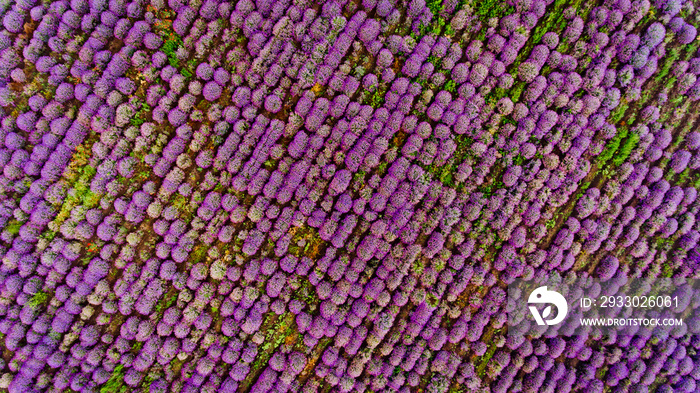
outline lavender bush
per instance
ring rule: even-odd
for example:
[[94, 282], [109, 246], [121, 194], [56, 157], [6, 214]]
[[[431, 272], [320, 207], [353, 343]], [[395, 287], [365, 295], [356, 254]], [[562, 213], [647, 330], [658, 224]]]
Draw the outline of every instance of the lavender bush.
[[551, 0], [463, 1], [330, 0], [152, 1], [16, 1], [0, 5], [0, 390], [12, 392], [101, 392], [472, 391], [477, 392], [596, 391], [698, 391], [700, 327], [695, 321], [665, 337], [508, 337], [504, 286], [518, 278], [591, 276], [612, 281], [627, 277], [698, 278], [700, 135], [695, 131], [700, 95], [697, 4], [683, 0], [555, 1]]

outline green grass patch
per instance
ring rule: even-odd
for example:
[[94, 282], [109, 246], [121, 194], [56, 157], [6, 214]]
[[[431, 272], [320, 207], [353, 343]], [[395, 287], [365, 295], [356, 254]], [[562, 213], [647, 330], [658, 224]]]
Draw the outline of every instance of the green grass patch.
[[438, 180], [450, 187], [454, 188], [458, 191], [463, 188], [463, 184], [457, 184], [453, 176], [457, 171], [458, 166], [464, 162], [468, 158], [472, 155], [470, 149], [475, 140], [465, 135], [458, 135], [455, 139], [457, 146], [456, 150], [452, 157], [444, 165], [437, 165], [433, 164], [429, 166], [420, 165], [424, 168], [423, 169], [430, 173]]
[[51, 241], [54, 239], [57, 233], [56, 231], [49, 230], [45, 230], [39, 237], [43, 239], [45, 239], [50, 242]]
[[508, 94], [508, 90], [503, 88], [497, 87], [496, 87], [490, 91], [486, 96], [486, 99], [485, 99], [487, 103], [495, 105], [500, 99], [507, 96]]
[[320, 301], [313, 286], [306, 277], [299, 276], [295, 278], [299, 281], [300, 287], [293, 293], [292, 297], [305, 303], [310, 306], [319, 304]]
[[[164, 20], [159, 20], [154, 23], [154, 29], [163, 37], [164, 42], [161, 48], [162, 52], [167, 56], [169, 65], [179, 69], [182, 74], [186, 78], [193, 76], [193, 68], [196, 64], [196, 60], [192, 59], [185, 65], [181, 67], [180, 62], [177, 56], [177, 52], [179, 48], [184, 47], [183, 39], [176, 33], [172, 27], [172, 22], [169, 18]], [[175, 15], [163, 15], [167, 17], [171, 18]]]
[[208, 246], [204, 245], [200, 245], [195, 248], [190, 255], [189, 261], [190, 260], [193, 265], [202, 261], [206, 258], [206, 254], [209, 248]]
[[546, 32], [551, 31], [557, 31], [559, 26], [565, 26], [561, 22], [565, 20], [563, 16], [563, 12], [566, 8], [565, 6], [568, 0], [556, 0], [553, 6], [553, 12], [546, 13], [546, 16], [542, 25], [536, 27], [532, 36], [532, 41], [536, 44], [540, 42], [542, 37]]
[[412, 272], [417, 275], [423, 274], [422, 273], [425, 267], [423, 263], [420, 258], [417, 258], [414, 263], [412, 267]]
[[100, 196], [92, 192], [88, 186], [96, 171], [91, 165], [83, 165], [77, 168], [75, 173], [79, 176], [73, 186], [75, 190], [74, 194], [69, 194], [63, 201], [62, 205], [54, 220], [57, 229], [70, 215], [70, 211], [76, 206], [81, 205], [89, 209], [97, 206], [100, 200]]
[[130, 121], [130, 124], [136, 126], [140, 126], [144, 123], [146, 122], [146, 117], [147, 113], [151, 112], [152, 108], [148, 104], [144, 102], [139, 110]]
[[124, 383], [124, 367], [121, 363], [115, 367], [115, 368], [110, 378], [100, 389], [100, 393], [124, 393], [128, 391], [128, 387]]
[[[192, 59], [187, 62], [187, 64], [182, 68], [181, 72], [184, 77], [188, 79], [191, 78], [194, 74], [194, 70], [195, 70], [197, 65], [198, 65], [197, 61], [194, 59]], [[207, 104], [208, 104], [208, 101], [201, 101]]]
[[577, 191], [572, 200], [572, 205], [575, 206], [580, 198], [584, 195], [586, 191], [590, 186], [591, 182], [586, 182], [578, 185]]
[[611, 114], [611, 118], [612, 124], [616, 124], [620, 122], [625, 114], [625, 113], [629, 106], [628, 104], [620, 104], [615, 108]]
[[633, 133], [637, 137], [631, 136], [627, 138], [629, 132], [627, 128], [621, 128], [618, 132], [606, 145], [603, 151], [598, 158], [598, 164], [600, 168], [614, 157], [613, 163], [616, 165], [623, 163], [627, 158], [629, 154], [639, 140], [639, 136]]
[[491, 18], [501, 18], [505, 16], [509, 15], [515, 12], [515, 8], [511, 6], [506, 5], [505, 1], [497, 0], [485, 0], [483, 1], [476, 1], [474, 5], [475, 11], [478, 16], [484, 21], [485, 21]]
[[633, 132], [627, 139], [625, 139], [616, 155], [613, 160], [613, 165], [618, 166], [625, 162], [631, 153], [632, 150], [636, 147], [638, 143], [640, 138], [638, 134]]
[[[665, 88], [670, 89], [674, 86], [676, 81], [677, 81], [677, 77], [673, 76], [673, 77], [667, 79], [666, 83], [664, 85]], [[646, 100], [645, 101], [646, 103]]]
[[381, 107], [384, 103], [385, 100], [386, 88], [379, 88], [375, 90], [375, 91], [370, 97], [369, 103], [373, 108], [377, 109]]
[[680, 48], [671, 48], [669, 52], [665, 59], [661, 70], [655, 78], [655, 81], [658, 82], [662, 81], [669, 73], [673, 65], [677, 60], [680, 56], [681, 52]]
[[521, 81], [519, 81], [515, 83], [515, 84], [510, 90], [510, 94], [511, 100], [515, 103], [519, 102], [519, 99], [522, 94], [525, 87], [525, 83]]
[[478, 187], [477, 189], [478, 191], [483, 193], [486, 198], [487, 196], [487, 198], [492, 196], [494, 192], [501, 188], [504, 188], [504, 183], [500, 180], [497, 181], [488, 183], [489, 184], [484, 184]]
[[688, 98], [682, 95], [680, 96], [678, 96], [668, 101], [672, 104], [673, 104], [674, 108], [676, 108], [681, 104]]
[[13, 219], [7, 225], [5, 229], [7, 232], [13, 235], [17, 235], [22, 225], [23, 224]]
[[47, 293], [43, 292], [39, 292], [32, 296], [32, 297], [29, 301], [30, 306], [36, 308], [48, 302], [49, 300], [49, 296]]
[[697, 52], [699, 45], [700, 47], [700, 42], [696, 38], [693, 43], [688, 45], [684, 46], [685, 52], [685, 60], [687, 61], [693, 58]]
[[183, 39], [173, 32], [166, 38], [166, 39], [161, 49], [168, 58], [168, 63], [175, 68], [179, 68], [179, 60], [176, 54], [177, 50], [183, 45]]
[[360, 184], [364, 183], [364, 178], [366, 174], [367, 173], [363, 171], [359, 171], [353, 175], [353, 183], [360, 183]]
[[443, 0], [427, 0], [426, 3], [426, 7], [430, 10], [433, 15], [434, 16], [438, 16], [439, 12], [440, 12], [444, 9], [444, 5], [442, 4]]
[[160, 313], [171, 307], [172, 305], [176, 303], [178, 297], [178, 293], [176, 292], [169, 295], [167, 295], [161, 299], [157, 305], [156, 304], [155, 311], [156, 313]]
[[665, 278], [670, 278], [673, 276], [674, 270], [672, 266], [667, 262], [662, 265], [662, 267], [661, 276]]
[[[419, 41], [421, 37], [429, 34], [436, 35], [441, 35], [442, 31], [445, 26], [449, 26], [447, 22], [444, 18], [435, 15], [433, 21], [428, 25], [421, 25], [419, 28], [419, 35], [417, 36], [414, 34], [410, 35], [417, 41]], [[448, 33], [446, 30], [446, 34]], [[450, 29], [451, 32], [451, 26]]]
[[294, 324], [294, 314], [287, 312], [278, 318], [276, 322], [265, 331], [265, 338], [256, 358], [251, 365], [250, 371], [245, 380], [241, 382], [240, 391], [244, 391], [256, 381], [260, 373], [268, 364], [269, 360], [278, 347], [283, 343], [285, 339], [295, 333]]
[[437, 57], [433, 55], [429, 55], [431, 56], [428, 56], [427, 61], [433, 64], [436, 70], [441, 68], [440, 59]]
[[489, 362], [494, 355], [498, 347], [496, 346], [495, 342], [492, 342], [487, 351], [479, 360], [479, 364], [476, 368], [476, 374], [483, 378], [485, 375], [486, 368]]
[[652, 22], [657, 19], [656, 15], [650, 10], [642, 19], [637, 25], [638, 26], [646, 26]]
[[[433, 18], [429, 25], [425, 25], [421, 24], [419, 28], [419, 33], [411, 32], [410, 36], [417, 41], [419, 41], [421, 37], [429, 34], [436, 35], [441, 35], [444, 28], [444, 35], [451, 36], [455, 34], [451, 26], [444, 17], [440, 16], [440, 12], [444, 10], [443, 0], [428, 0], [426, 3], [427, 8], [431, 11]], [[455, 10], [455, 12], [465, 4], [460, 2]], [[436, 63], [436, 68], [439, 68]]]

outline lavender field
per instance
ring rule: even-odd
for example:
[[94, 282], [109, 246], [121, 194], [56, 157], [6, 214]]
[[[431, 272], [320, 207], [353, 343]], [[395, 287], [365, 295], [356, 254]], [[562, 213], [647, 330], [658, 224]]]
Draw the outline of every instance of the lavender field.
[[585, 337], [508, 335], [506, 289], [515, 280], [555, 277], [568, 282], [587, 276], [618, 283], [635, 278], [700, 279], [700, 120], [699, 2], [679, 0], [328, 0], [166, 0], [2, 0], [0, 12], [0, 392], [698, 392], [700, 386], [700, 316], [666, 333], [647, 336], [592, 333]]

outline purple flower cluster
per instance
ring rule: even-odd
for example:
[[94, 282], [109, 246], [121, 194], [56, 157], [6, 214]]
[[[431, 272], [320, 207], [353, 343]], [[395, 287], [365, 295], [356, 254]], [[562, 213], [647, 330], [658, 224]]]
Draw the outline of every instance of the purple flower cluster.
[[506, 335], [506, 285], [520, 278], [593, 276], [613, 283], [635, 277], [698, 278], [700, 230], [700, 138], [693, 109], [700, 97], [700, 53], [697, 49], [696, 6], [683, 0], [618, 0], [567, 8], [551, 0], [476, 3], [380, 0], [311, 2], [258, 0], [224, 1], [20, 0], [0, 7], [0, 366], [0, 390], [14, 392], [69, 391], [239, 392], [298, 391], [493, 391], [698, 391], [700, 325], [694, 320], [664, 336], [516, 337]]

